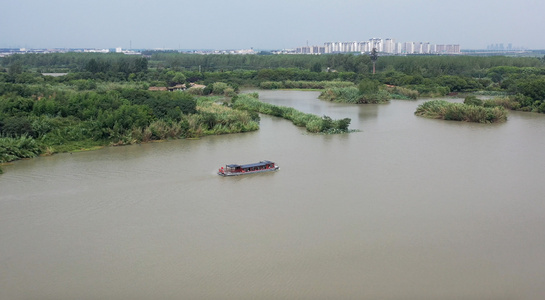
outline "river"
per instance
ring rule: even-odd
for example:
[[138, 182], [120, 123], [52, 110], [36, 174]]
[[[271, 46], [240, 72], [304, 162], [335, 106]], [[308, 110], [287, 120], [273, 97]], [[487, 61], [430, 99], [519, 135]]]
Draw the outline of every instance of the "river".
[[[542, 178], [545, 167], [545, 115], [511, 112], [505, 124], [475, 124], [427, 119], [414, 116], [415, 107], [427, 100], [397, 101], [381, 105], [341, 105], [317, 100], [317, 92], [283, 91], [260, 91], [260, 100], [338, 119], [346, 117], [353, 119], [350, 128], [361, 132], [338, 135], [314, 135], [283, 119], [262, 115], [260, 130], [255, 132], [119, 147], [25, 160], [3, 167], [5, 173], [0, 178], [0, 299], [543, 299], [545, 295], [545, 185]], [[276, 172], [226, 178], [216, 175], [217, 168], [228, 163], [247, 163], [273, 159], [281, 168]]]

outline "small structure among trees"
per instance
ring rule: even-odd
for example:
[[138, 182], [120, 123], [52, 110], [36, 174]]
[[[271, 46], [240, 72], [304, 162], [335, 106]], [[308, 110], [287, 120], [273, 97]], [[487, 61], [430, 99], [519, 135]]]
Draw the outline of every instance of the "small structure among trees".
[[375, 69], [376, 62], [378, 59], [378, 53], [376, 48], [373, 48], [370, 55], [371, 60], [373, 64], [373, 74], [375, 74], [375, 71], [376, 67]]

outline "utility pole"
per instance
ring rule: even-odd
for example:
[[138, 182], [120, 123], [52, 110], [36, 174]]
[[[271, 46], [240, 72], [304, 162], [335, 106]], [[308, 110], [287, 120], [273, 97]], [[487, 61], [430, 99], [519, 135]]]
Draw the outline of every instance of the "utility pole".
[[376, 48], [373, 48], [371, 52], [370, 58], [371, 58], [373, 65], [373, 74], [375, 74], [375, 66], [376, 62], [378, 59], [378, 54]]

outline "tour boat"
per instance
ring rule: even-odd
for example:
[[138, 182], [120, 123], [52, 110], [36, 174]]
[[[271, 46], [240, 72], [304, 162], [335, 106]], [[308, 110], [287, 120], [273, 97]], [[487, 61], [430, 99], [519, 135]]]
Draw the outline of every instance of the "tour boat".
[[230, 164], [220, 168], [218, 174], [222, 176], [233, 176], [250, 174], [266, 172], [275, 171], [279, 169], [278, 165], [271, 161], [265, 160], [266, 161], [261, 161], [257, 163], [246, 164], [242, 165], [234, 164]]

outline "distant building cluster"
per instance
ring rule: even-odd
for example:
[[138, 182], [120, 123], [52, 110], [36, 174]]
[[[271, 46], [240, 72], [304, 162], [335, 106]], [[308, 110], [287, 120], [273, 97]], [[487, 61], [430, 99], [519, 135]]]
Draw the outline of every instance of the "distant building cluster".
[[509, 42], [506, 46], [504, 43], [495, 43], [497, 44], [493, 44], [487, 45], [486, 50], [503, 52], [520, 51], [527, 50], [523, 47], [517, 47], [512, 45], [514, 44], [510, 43]]
[[448, 45], [441, 45], [431, 44], [428, 42], [397, 42], [393, 39], [389, 38], [385, 39], [379, 38], [372, 38], [367, 41], [357, 42], [328, 42], [324, 43], [324, 46], [307, 46], [296, 48], [293, 53], [302, 54], [320, 54], [343, 53], [370, 53], [374, 47], [378, 52], [395, 55], [414, 54], [460, 54], [461, 52], [460, 45], [456, 44]]
[[63, 48], [41, 49], [14, 48], [0, 48], [0, 57], [8, 56], [14, 54], [25, 54], [29, 53], [34, 54], [61, 53], [75, 52], [78, 53], [113, 53], [111, 52], [121, 53], [129, 55], [140, 55], [141, 53], [136, 51], [130, 50], [125, 50], [119, 47], [114, 49], [105, 49], [83, 48]]
[[254, 54], [258, 53], [252, 48], [250, 49], [242, 49], [232, 50], [234, 49], [228, 50], [199, 50], [185, 51], [183, 52], [198, 54], [228, 54], [239, 55]]
[[[0, 57], [3, 57], [15, 54], [23, 54], [32, 53], [36, 54], [55, 53], [80, 52], [87, 53], [122, 53], [128, 55], [143, 55], [140, 51], [129, 50], [118, 47], [113, 49], [106, 49], [84, 48], [65, 48], [43, 49], [12, 48], [0, 48]], [[191, 53], [198, 54], [230, 54], [237, 55], [256, 54], [257, 52], [252, 48], [248, 49], [243, 49], [221, 50], [177, 50], [177, 52]], [[158, 49], [161, 50], [167, 50], [165, 49]], [[176, 51], [175, 49], [170, 51]]]

